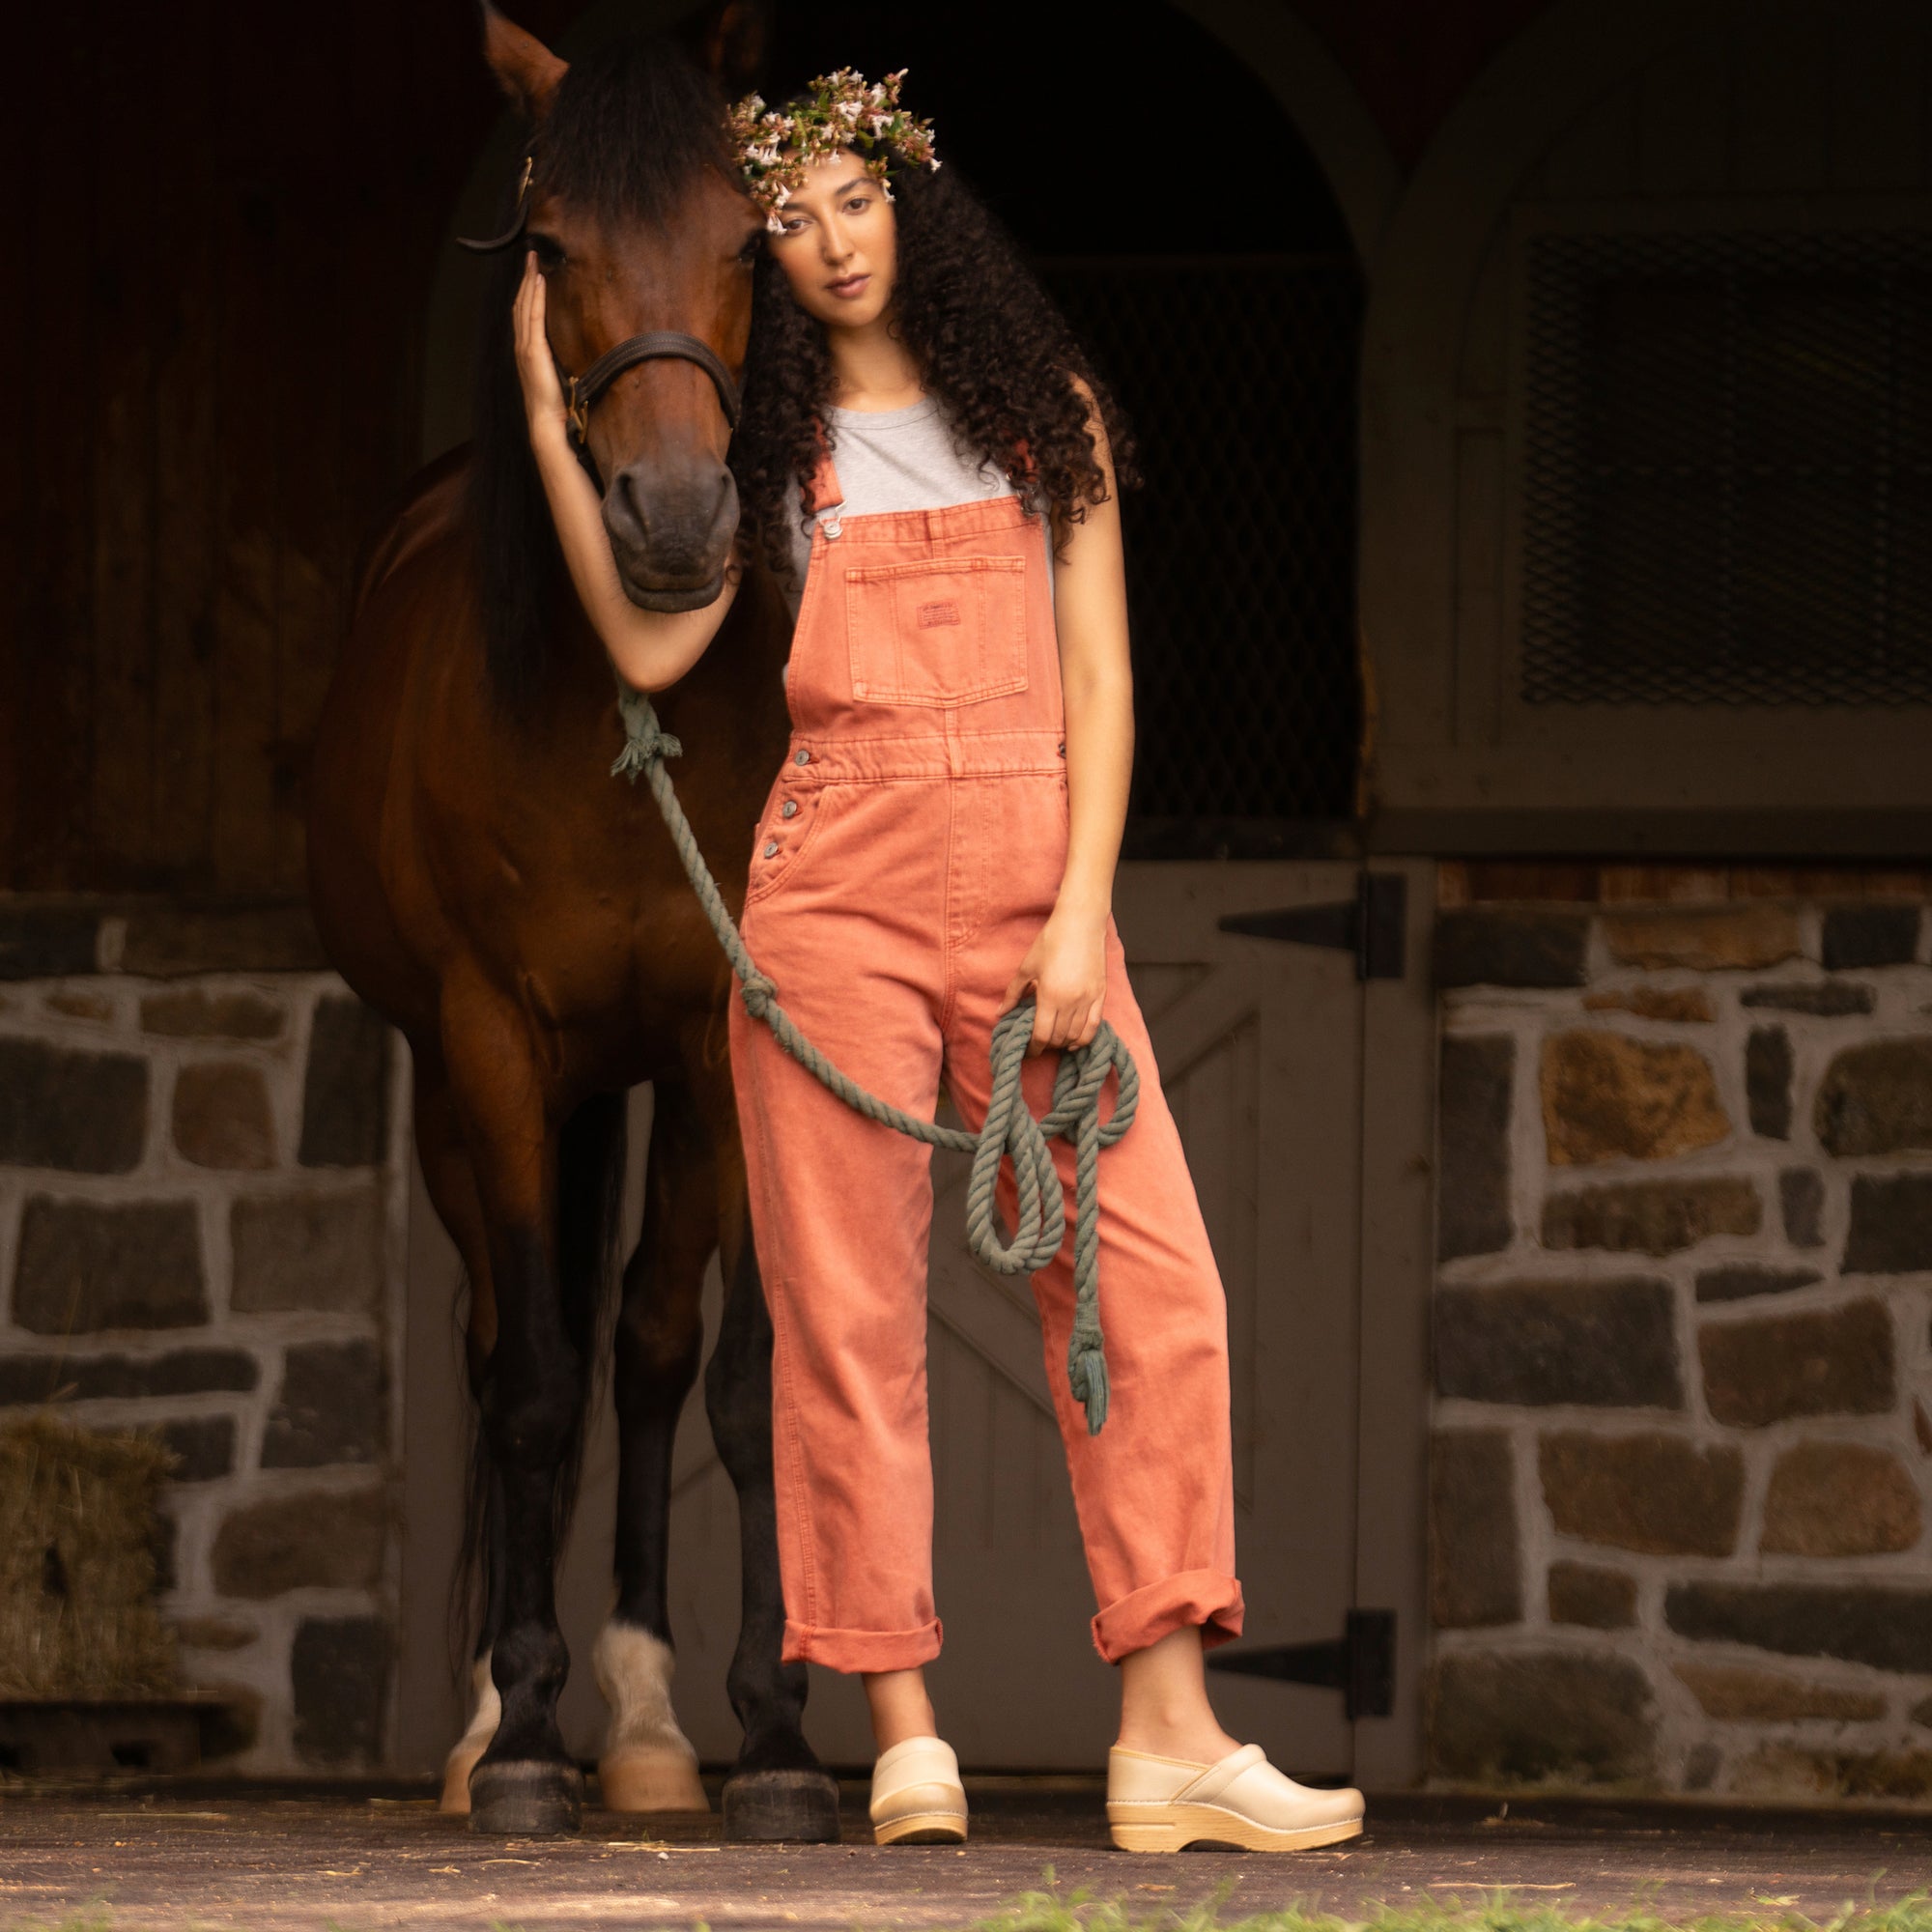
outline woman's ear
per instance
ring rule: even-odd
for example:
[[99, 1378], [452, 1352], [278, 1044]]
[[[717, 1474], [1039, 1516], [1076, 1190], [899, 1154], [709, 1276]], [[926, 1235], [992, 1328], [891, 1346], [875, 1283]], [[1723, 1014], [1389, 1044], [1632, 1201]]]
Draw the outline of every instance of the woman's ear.
[[568, 66], [531, 34], [512, 22], [489, 0], [482, 0], [485, 59], [505, 94], [534, 122], [542, 119]]
[[733, 98], [754, 86], [760, 76], [771, 37], [772, 0], [713, 0], [683, 28], [686, 45], [697, 63], [709, 72], [726, 98]]

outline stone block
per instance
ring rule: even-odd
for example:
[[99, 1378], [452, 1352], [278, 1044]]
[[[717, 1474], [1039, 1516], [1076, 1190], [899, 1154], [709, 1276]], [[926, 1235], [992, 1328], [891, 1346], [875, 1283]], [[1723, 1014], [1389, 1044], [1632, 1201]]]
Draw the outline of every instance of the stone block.
[[245, 1062], [211, 1062], [183, 1066], [176, 1075], [171, 1130], [179, 1152], [193, 1164], [215, 1169], [262, 1170], [275, 1165], [274, 1130], [270, 1101], [261, 1069]]
[[1884, 1304], [1867, 1298], [1836, 1308], [1704, 1325], [1699, 1331], [1698, 1344], [1708, 1406], [1713, 1418], [1730, 1427], [1758, 1428], [1795, 1417], [1825, 1414], [1872, 1414], [1889, 1411], [1895, 1401], [1894, 1347], [1891, 1320]]
[[1812, 1169], [1789, 1169], [1779, 1173], [1778, 1183], [1781, 1220], [1786, 1238], [1795, 1248], [1809, 1249], [1823, 1246], [1824, 1189], [1822, 1176]]
[[1515, 1045], [1509, 1036], [1462, 1037], [1450, 1035], [1441, 1041], [1438, 1087], [1439, 1169], [1437, 1179], [1438, 1260], [1500, 1251], [1509, 1245], [1514, 1234], [1510, 1206], [1511, 1163], [1509, 1134]]
[[1839, 1157], [1881, 1155], [1932, 1149], [1932, 1037], [1907, 1037], [1862, 1042], [1834, 1054], [1820, 1083], [1813, 1107], [1813, 1127], [1824, 1150]]
[[1841, 1751], [1791, 1744], [1764, 1744], [1736, 1771], [1731, 1789], [1741, 1797], [1795, 1799], [1813, 1804], [1820, 1800], [1878, 1800], [1918, 1804], [1932, 1797], [1932, 1752]]
[[1712, 1065], [1698, 1050], [1679, 1043], [1643, 1041], [1597, 1028], [1559, 1032], [1545, 1041], [1541, 1065], [1541, 1092], [1548, 1158], [1555, 1166], [1582, 1165], [1622, 1158], [1663, 1159], [1716, 1144], [1728, 1136], [1731, 1126], [1719, 1099]]
[[329, 967], [305, 902], [197, 907], [175, 901], [145, 902], [128, 913], [120, 966], [128, 974], [148, 978], [172, 978], [203, 973], [316, 972]]
[[298, 1588], [374, 1588], [381, 1579], [387, 1528], [387, 1511], [383, 1488], [373, 1485], [351, 1492], [312, 1491], [279, 1495], [240, 1505], [225, 1518], [214, 1540], [212, 1562], [215, 1589], [224, 1596], [262, 1601]]
[[75, 1019], [97, 1025], [108, 1024], [114, 1019], [115, 1008], [112, 998], [100, 993], [65, 989], [44, 995], [43, 1006], [46, 1010], [62, 1017]]
[[1790, 982], [1747, 988], [1740, 997], [1741, 1006], [1820, 1017], [1843, 1017], [1867, 1014], [1874, 1009], [1876, 999], [1874, 988], [1853, 981], [1826, 980]]
[[1658, 987], [1641, 985], [1633, 987], [1603, 989], [1586, 994], [1582, 1003], [1587, 1011], [1626, 1011], [1642, 1018], [1671, 1022], [1699, 1023], [1712, 1021], [1716, 1016], [1708, 994], [1702, 986]]
[[256, 1041], [279, 1037], [288, 1020], [282, 1003], [247, 989], [213, 992], [197, 986], [168, 990], [142, 998], [140, 1009], [141, 1025], [146, 1032], [162, 1037], [193, 1038], [220, 1038]]
[[305, 1618], [297, 1631], [290, 1656], [297, 1750], [308, 1763], [334, 1768], [374, 1764], [382, 1752], [392, 1648], [387, 1623], [377, 1617]]
[[155, 1425], [149, 1433], [154, 1434], [176, 1460], [168, 1479], [178, 1484], [201, 1483], [229, 1475], [234, 1467], [236, 1432], [234, 1419], [229, 1416], [173, 1418]]
[[1742, 1455], [1734, 1448], [1701, 1446], [1682, 1436], [1657, 1433], [1609, 1435], [1579, 1432], [1547, 1434], [1539, 1442], [1539, 1471], [1545, 1501], [1557, 1533], [1647, 1554], [1728, 1555], [1736, 1546], [1746, 1474]]
[[1827, 971], [1886, 966], [1912, 962], [1917, 955], [1920, 910], [1917, 904], [1862, 903], [1828, 909], [1823, 922], [1821, 959]]
[[1487, 1653], [1458, 1650], [1438, 1657], [1429, 1675], [1427, 1712], [1431, 1769], [1442, 1777], [1484, 1783], [1647, 1781], [1655, 1773], [1655, 1704], [1648, 1678], [1634, 1662], [1623, 1657], [1583, 1652]]
[[1746, 1052], [1746, 1073], [1747, 1109], [1752, 1133], [1762, 1138], [1789, 1140], [1793, 1114], [1792, 1088], [1794, 1058], [1788, 1033], [1781, 1027], [1754, 1028], [1748, 1036]]
[[1719, 1303], [1795, 1292], [1817, 1284], [1824, 1278], [1817, 1270], [1804, 1267], [1782, 1268], [1742, 1263], [1722, 1264], [1698, 1271], [1695, 1280], [1695, 1300], [1700, 1303]]
[[1610, 955], [1619, 963], [1653, 970], [1675, 968], [1707, 971], [1765, 968], [1802, 953], [1802, 931], [1792, 910], [1764, 902], [1696, 910], [1652, 909], [1606, 914], [1603, 924]]
[[71, 1400], [116, 1400], [210, 1393], [247, 1392], [255, 1387], [260, 1374], [253, 1356], [237, 1350], [186, 1349], [145, 1359], [119, 1354], [75, 1357], [65, 1353], [0, 1352], [0, 1407], [42, 1404], [60, 1398]]
[[381, 1456], [386, 1435], [386, 1377], [380, 1350], [371, 1340], [293, 1344], [287, 1350], [282, 1382], [264, 1433], [261, 1464], [264, 1468], [302, 1468], [375, 1462]]
[[1878, 1694], [1841, 1686], [1802, 1680], [1780, 1673], [1741, 1666], [1690, 1662], [1676, 1665], [1676, 1675], [1692, 1691], [1705, 1715], [1720, 1721], [1770, 1723], [1813, 1719], [1865, 1722], [1885, 1716], [1886, 1700]]
[[1680, 1251], [1718, 1235], [1750, 1236], [1759, 1232], [1762, 1207], [1753, 1182], [1741, 1178], [1715, 1177], [1689, 1180], [1648, 1180], [1550, 1194], [1545, 1202], [1541, 1233], [1544, 1247], [1554, 1250], [1601, 1249], [1662, 1256]]
[[1664, 1281], [1640, 1279], [1452, 1285], [1438, 1290], [1433, 1314], [1437, 1390], [1444, 1396], [1520, 1406], [1576, 1405], [1682, 1408], [1683, 1401], [1672, 1292]]
[[1632, 1627], [1636, 1619], [1636, 1581], [1628, 1572], [1562, 1559], [1550, 1565], [1547, 1580], [1548, 1610], [1550, 1622], [1608, 1630]]
[[1901, 1273], [1932, 1270], [1932, 1173], [1910, 1172], [1893, 1175], [1859, 1174], [1852, 1179], [1850, 1223], [1841, 1267], [1847, 1273]]
[[1774, 1466], [1766, 1500], [1762, 1550], [1768, 1553], [1833, 1557], [1901, 1551], [1917, 1545], [1922, 1529], [1920, 1497], [1914, 1479], [1890, 1452], [1874, 1446], [1844, 1442], [1803, 1442], [1783, 1452]]
[[20, 980], [87, 975], [98, 971], [98, 939], [100, 916], [97, 908], [59, 901], [38, 903], [15, 903], [0, 908], [0, 980]]
[[366, 1183], [348, 1193], [308, 1193], [237, 1198], [231, 1208], [230, 1224], [234, 1264], [230, 1303], [237, 1312], [355, 1311], [373, 1306], [382, 1285], [384, 1234], [380, 1192]]
[[133, 1055], [79, 1051], [32, 1038], [0, 1038], [0, 1163], [93, 1174], [129, 1173], [140, 1163], [146, 1135], [149, 1079], [147, 1062]]
[[1880, 1669], [1918, 1675], [1932, 1674], [1932, 1591], [1851, 1583], [1746, 1583], [1715, 1581], [1676, 1583], [1665, 1592], [1665, 1619], [1669, 1630], [1693, 1640], [1733, 1644], [1793, 1656], [1830, 1657]]
[[1499, 1431], [1450, 1430], [1436, 1433], [1431, 1444], [1429, 1538], [1432, 1618], [1437, 1628], [1465, 1628], [1515, 1623], [1522, 1616], [1513, 1456], [1509, 1435]]
[[377, 1165], [387, 1152], [388, 1087], [388, 1029], [379, 1015], [354, 997], [329, 997], [319, 1000], [313, 1015], [304, 1082], [300, 1164], [310, 1167]]
[[176, 1619], [174, 1626], [178, 1641], [186, 1648], [223, 1652], [229, 1652], [249, 1647], [260, 1634], [257, 1625], [230, 1616], [205, 1615]]
[[1485, 984], [1515, 988], [1581, 986], [1585, 979], [1588, 923], [1586, 914], [1485, 906], [1445, 910], [1438, 914], [1434, 941], [1434, 971], [1436, 987], [1445, 989]]
[[23, 1208], [14, 1290], [14, 1321], [32, 1333], [62, 1335], [119, 1328], [168, 1329], [204, 1323], [211, 1314], [202, 1269], [196, 1208], [192, 1202], [99, 1203], [34, 1196]]

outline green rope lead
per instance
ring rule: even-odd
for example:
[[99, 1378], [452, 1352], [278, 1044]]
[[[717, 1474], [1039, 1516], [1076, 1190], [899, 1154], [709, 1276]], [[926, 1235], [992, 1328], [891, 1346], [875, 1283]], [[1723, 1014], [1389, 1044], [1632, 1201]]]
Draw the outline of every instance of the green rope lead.
[[[755, 967], [695, 839], [664, 763], [683, 747], [662, 729], [647, 696], [619, 683], [619, 703], [628, 741], [611, 767], [612, 776], [645, 777], [694, 890], [738, 979], [747, 1011], [769, 1026], [779, 1045], [839, 1099], [865, 1117], [930, 1146], [973, 1154], [966, 1204], [969, 1245], [976, 1258], [1001, 1275], [1030, 1274], [1051, 1263], [1065, 1236], [1065, 1197], [1047, 1142], [1071, 1132], [1075, 1151], [1074, 1316], [1066, 1364], [1072, 1394], [1085, 1405], [1090, 1435], [1098, 1433], [1106, 1420], [1109, 1391], [1098, 1305], [1097, 1153], [1124, 1134], [1138, 1107], [1138, 1073], [1130, 1053], [1104, 1020], [1090, 1044], [1062, 1053], [1049, 1112], [1037, 1121], [1024, 1104], [1020, 1077], [1035, 1017], [1030, 997], [1000, 1016], [991, 1040], [991, 1098], [978, 1136], [905, 1113], [854, 1083], [812, 1045], [778, 1002], [776, 986]], [[993, 1195], [1003, 1159], [1012, 1158], [1018, 1193], [1017, 1226], [1010, 1241], [1001, 1240]], [[1119, 1073], [1118, 1098], [1108, 1121], [1099, 1120], [1099, 1094], [1110, 1070]]]

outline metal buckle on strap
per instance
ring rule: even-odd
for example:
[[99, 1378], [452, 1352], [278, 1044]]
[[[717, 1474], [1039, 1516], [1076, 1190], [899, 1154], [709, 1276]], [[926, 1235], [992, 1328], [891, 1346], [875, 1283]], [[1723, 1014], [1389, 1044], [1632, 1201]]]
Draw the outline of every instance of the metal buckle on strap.
[[826, 506], [817, 513], [818, 527], [822, 529], [828, 540], [837, 540], [842, 533], [841, 514], [845, 503], [841, 500]]

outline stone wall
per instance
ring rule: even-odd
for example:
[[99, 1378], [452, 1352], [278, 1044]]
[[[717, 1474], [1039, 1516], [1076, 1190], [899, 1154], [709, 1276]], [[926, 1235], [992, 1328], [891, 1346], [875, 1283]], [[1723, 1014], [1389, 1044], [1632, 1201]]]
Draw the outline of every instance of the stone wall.
[[400, 1552], [397, 1526], [407, 1127], [395, 1084], [403, 1062], [385, 1027], [326, 969], [303, 913], [275, 907], [209, 910], [0, 902], [0, 1415], [50, 1401], [84, 1424], [156, 1431], [178, 1458], [167, 1499], [164, 1607], [178, 1628], [185, 1687], [226, 1700], [233, 1714], [208, 1740], [215, 1761], [247, 1772], [339, 1771], [382, 1763], [388, 1747]]
[[1932, 1432], [1932, 969], [1922, 888], [1896, 899], [1732, 898], [1706, 904], [1453, 903], [1439, 915], [1436, 965], [1442, 1016], [1431, 1561], [1434, 1641], [1428, 1699], [1432, 1773], [1445, 1784], [1587, 1783], [1753, 1798], [1932, 1801], [1932, 1552], [1926, 1535]]

